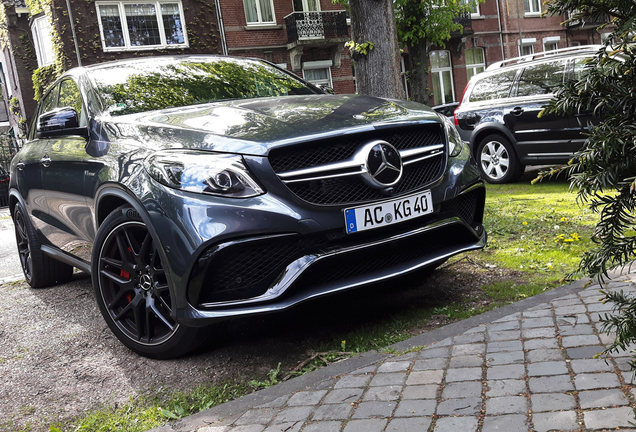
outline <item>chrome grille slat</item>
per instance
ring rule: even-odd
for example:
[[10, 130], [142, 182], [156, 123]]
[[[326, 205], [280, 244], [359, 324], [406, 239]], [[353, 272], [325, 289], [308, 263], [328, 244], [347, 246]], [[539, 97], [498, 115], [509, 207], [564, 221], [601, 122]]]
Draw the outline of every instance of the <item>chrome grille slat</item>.
[[362, 158], [358, 150], [371, 141], [376, 140], [386, 141], [398, 150], [404, 166], [403, 178], [394, 186], [394, 195], [406, 194], [432, 183], [441, 177], [445, 165], [446, 147], [443, 126], [437, 123], [430, 123], [364, 132], [274, 149], [269, 154], [270, 164], [283, 183], [297, 196], [307, 202], [319, 205], [332, 205], [357, 203], [386, 198], [386, 194], [364, 182], [362, 178], [366, 173], [366, 159]]

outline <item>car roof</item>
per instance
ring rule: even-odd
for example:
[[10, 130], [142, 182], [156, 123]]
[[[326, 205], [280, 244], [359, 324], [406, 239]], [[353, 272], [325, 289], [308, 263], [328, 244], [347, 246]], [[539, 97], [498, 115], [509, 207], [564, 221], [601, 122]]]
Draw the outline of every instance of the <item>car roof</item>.
[[534, 63], [549, 60], [554, 60], [573, 57], [575, 56], [587, 54], [593, 54], [599, 51], [604, 45], [584, 45], [586, 46], [570, 47], [523, 56], [516, 57], [493, 63], [486, 68], [485, 72], [513, 69], [524, 66], [530, 63]]

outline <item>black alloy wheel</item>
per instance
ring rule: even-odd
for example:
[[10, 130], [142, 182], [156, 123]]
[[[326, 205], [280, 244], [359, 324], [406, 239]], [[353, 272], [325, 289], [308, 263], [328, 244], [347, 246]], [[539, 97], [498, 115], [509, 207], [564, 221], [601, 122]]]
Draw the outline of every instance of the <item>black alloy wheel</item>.
[[21, 265], [27, 282], [29, 283], [32, 279], [33, 269], [32, 257], [29, 242], [27, 222], [21, 208], [16, 208], [14, 215], [14, 225], [15, 229], [17, 246]]
[[17, 245], [21, 266], [27, 282], [32, 288], [42, 288], [51, 286], [60, 283], [66, 283], [72, 279], [73, 271], [73, 267], [67, 264], [58, 261], [44, 254], [41, 249], [41, 245], [37, 237], [29, 219], [26, 211], [22, 205], [18, 202], [13, 209], [13, 219]]
[[120, 341], [134, 351], [145, 356], [155, 358], [167, 358], [179, 356], [195, 347], [198, 329], [185, 327], [179, 324], [172, 318], [173, 304], [167, 274], [159, 252], [147, 227], [138, 217], [136, 212], [128, 208], [116, 211], [105, 220], [100, 229], [95, 244], [93, 264], [93, 282], [100, 309], [110, 328]]

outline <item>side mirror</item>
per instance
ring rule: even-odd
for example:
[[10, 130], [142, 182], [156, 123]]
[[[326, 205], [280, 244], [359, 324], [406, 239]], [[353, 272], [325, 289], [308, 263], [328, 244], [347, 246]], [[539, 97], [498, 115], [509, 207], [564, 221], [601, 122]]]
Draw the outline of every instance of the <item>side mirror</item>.
[[77, 111], [71, 107], [64, 107], [43, 114], [39, 116], [37, 124], [37, 137], [42, 138], [66, 136], [76, 136], [89, 137], [88, 127], [80, 127]]
[[334, 95], [335, 93], [334, 89], [328, 86], [324, 85], [321, 85], [319, 86], [322, 91], [328, 94]]

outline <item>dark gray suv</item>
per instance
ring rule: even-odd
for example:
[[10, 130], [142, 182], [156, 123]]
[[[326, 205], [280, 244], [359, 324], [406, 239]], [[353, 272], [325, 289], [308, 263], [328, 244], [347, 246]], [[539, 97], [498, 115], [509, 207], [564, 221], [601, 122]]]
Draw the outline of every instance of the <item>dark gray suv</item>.
[[482, 248], [487, 238], [482, 223], [485, 190], [477, 168], [450, 120], [420, 104], [353, 95], [330, 95], [267, 62], [241, 58], [197, 56], [189, 57], [157, 57], [107, 63], [68, 71], [42, 97], [27, 143], [11, 164], [10, 204], [22, 266], [28, 282], [34, 289], [70, 280], [74, 267], [91, 274], [97, 302], [110, 329], [129, 348], [148, 357], [166, 358], [180, 355], [197, 346], [200, 329], [213, 321], [251, 314], [280, 311], [303, 301], [438, 265], [456, 253]]
[[455, 123], [463, 139], [468, 141], [484, 179], [491, 183], [505, 183], [517, 180], [524, 171], [525, 165], [533, 165], [566, 163], [581, 147], [586, 137], [583, 132], [588, 122], [594, 121], [592, 113], [582, 113], [569, 117], [557, 116], [553, 114], [537, 117], [544, 106], [553, 98], [554, 94], [567, 80], [576, 79], [584, 67], [585, 61], [596, 53], [602, 46], [586, 46], [560, 50], [510, 60], [492, 65], [484, 72], [474, 76], [467, 85], [458, 108], [455, 112]]

